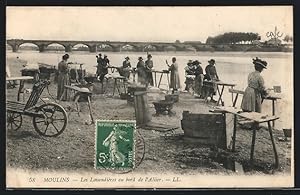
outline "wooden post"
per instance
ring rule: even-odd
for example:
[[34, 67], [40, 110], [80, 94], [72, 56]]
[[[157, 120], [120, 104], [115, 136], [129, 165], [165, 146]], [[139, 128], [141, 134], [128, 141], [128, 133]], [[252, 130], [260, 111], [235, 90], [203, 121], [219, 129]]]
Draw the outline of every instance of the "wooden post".
[[254, 149], [255, 145], [256, 133], [256, 125], [254, 125], [252, 139], [251, 150], [250, 157], [250, 161], [251, 169], [253, 167], [253, 163]]
[[139, 125], [143, 125], [151, 121], [151, 116], [149, 110], [148, 102], [147, 101], [147, 92], [135, 92], [134, 95], [135, 112], [136, 120], [136, 124]]
[[236, 129], [237, 123], [237, 116], [238, 115], [234, 114], [234, 126], [233, 130], [232, 145], [232, 152], [236, 151], [235, 150], [236, 135], [236, 133], [237, 127]]
[[278, 155], [277, 152], [275, 143], [272, 131], [272, 127], [271, 126], [270, 121], [268, 121], [268, 128], [272, 144], [275, 158], [275, 168], [277, 169], [279, 165]]
[[[275, 101], [277, 100], [273, 99], [272, 102], [272, 114], [274, 117], [275, 113]], [[273, 119], [272, 124], [273, 129], [275, 125], [275, 121]]]
[[91, 96], [87, 95], [88, 103], [89, 110], [91, 119], [91, 122], [94, 123], [94, 121], [92, 113], [91, 104], [90, 97]]
[[[235, 107], [238, 97], [239, 94], [237, 92], [235, 98], [233, 102], [233, 107]], [[233, 93], [232, 94], [233, 96]]]
[[17, 101], [21, 100], [20, 99], [20, 94], [23, 93], [24, 93], [24, 85], [25, 81], [24, 80], [20, 80], [20, 84], [17, 96]]
[[75, 104], [78, 115], [79, 117], [80, 115], [80, 106], [78, 102], [78, 101], [80, 97], [80, 93], [78, 93], [76, 97], [74, 102]]
[[160, 86], [163, 74], [162, 72], [160, 78], [157, 88], [158, 87], [159, 89]]

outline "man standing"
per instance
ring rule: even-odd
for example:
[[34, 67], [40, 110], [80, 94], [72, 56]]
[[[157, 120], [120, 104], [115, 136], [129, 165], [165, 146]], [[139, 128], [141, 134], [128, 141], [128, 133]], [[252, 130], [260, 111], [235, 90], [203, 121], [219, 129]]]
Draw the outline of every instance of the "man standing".
[[108, 60], [107, 55], [104, 55], [104, 58], [102, 60], [101, 66], [100, 70], [101, 68], [100, 78], [100, 82], [102, 83], [105, 76], [108, 72], [108, 66], [110, 65], [109, 62], [109, 58]]
[[149, 54], [148, 54], [146, 62], [145, 60], [146, 73], [147, 77], [146, 75], [147, 80], [146, 83], [147, 81], [146, 85], [147, 87], [150, 83], [151, 86], [154, 86], [152, 71], [153, 65], [152, 56], [153, 55]]

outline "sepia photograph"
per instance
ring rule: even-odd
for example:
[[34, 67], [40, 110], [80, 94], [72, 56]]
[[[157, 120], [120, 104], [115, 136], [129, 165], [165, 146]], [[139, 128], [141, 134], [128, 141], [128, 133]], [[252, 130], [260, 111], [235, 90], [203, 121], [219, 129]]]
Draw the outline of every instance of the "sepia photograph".
[[6, 6], [6, 188], [12, 188], [152, 188], [249, 188], [294, 187], [294, 111], [293, 6]]

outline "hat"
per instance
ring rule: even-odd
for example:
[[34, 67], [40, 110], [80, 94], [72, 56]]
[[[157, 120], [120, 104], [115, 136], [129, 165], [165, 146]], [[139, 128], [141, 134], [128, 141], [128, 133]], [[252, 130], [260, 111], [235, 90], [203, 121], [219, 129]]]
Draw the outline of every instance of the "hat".
[[196, 60], [192, 62], [194, 63], [192, 64], [196, 64], [197, 65], [202, 63], [197, 60]]
[[253, 60], [253, 64], [262, 66], [263, 68], [267, 69], [267, 62], [258, 58], [257, 56], [255, 59], [251, 59]]
[[149, 54], [148, 53], [147, 58], [152, 57], [152, 56], [153, 55]]
[[192, 64], [194, 62], [191, 60], [189, 60], [187, 64]]
[[143, 58], [141, 57], [139, 57], [138, 60], [143, 60]]
[[61, 57], [64, 59], [68, 59], [70, 57], [68, 56], [70, 55], [66, 54]]
[[211, 59], [207, 62], [211, 63], [215, 63], [215, 60], [213, 59]]
[[99, 52], [99, 56], [102, 56], [101, 52], [100, 54]]
[[126, 59], [131, 59], [128, 57], [128, 56], [124, 58]]

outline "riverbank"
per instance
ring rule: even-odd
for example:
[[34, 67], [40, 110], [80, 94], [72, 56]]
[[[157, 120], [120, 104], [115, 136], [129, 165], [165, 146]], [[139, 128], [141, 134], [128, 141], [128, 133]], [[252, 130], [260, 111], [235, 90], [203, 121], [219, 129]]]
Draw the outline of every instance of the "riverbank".
[[[195, 99], [190, 93], [180, 93], [179, 102], [174, 104], [173, 112], [177, 113], [173, 116], [152, 116], [152, 121], [162, 124], [167, 124], [172, 126], [179, 127], [172, 133], [164, 133], [160, 132], [155, 129], [138, 129], [145, 141], [146, 150], [144, 160], [134, 171], [137, 173], [170, 173], [191, 175], [200, 174], [211, 174], [216, 175], [223, 174], [230, 175], [243, 174], [247, 175], [258, 174], [272, 174], [274, 159], [271, 142], [267, 129], [263, 128], [257, 131], [256, 149], [254, 156], [254, 170], [249, 169], [250, 148], [252, 132], [239, 126], [237, 132], [236, 152], [234, 153], [219, 149], [217, 152], [212, 148], [198, 144], [186, 142], [183, 138], [183, 131], [181, 127], [182, 112], [186, 110], [196, 113], [207, 113], [213, 104], [208, 104], [200, 99]], [[7, 131], [7, 167], [35, 170], [74, 170], [101, 172], [100, 170], [94, 170], [94, 160], [95, 126], [85, 124], [89, 119], [88, 114], [89, 112], [86, 103], [81, 102], [81, 113], [79, 117], [74, 111], [69, 115], [69, 122], [67, 128], [61, 135], [56, 138], [48, 138], [40, 136], [34, 130], [31, 117], [23, 117], [23, 125], [18, 131]], [[117, 95], [113, 97], [112, 92], [113, 81], [110, 80], [105, 94], [93, 94], [92, 99], [92, 110], [95, 119], [106, 119], [135, 120], [135, 114], [134, 107], [128, 104], [126, 100], [121, 100]], [[282, 130], [274, 130], [274, 135], [279, 157], [279, 170], [274, 173], [290, 174], [291, 168], [291, 141], [285, 141], [283, 142], [279, 139], [284, 136]], [[56, 91], [56, 84], [52, 83], [49, 88], [50, 95], [45, 90], [42, 96], [45, 101], [54, 101], [51, 96], [55, 97]], [[155, 99], [164, 98], [164, 91], [153, 96], [149, 96], [149, 111], [151, 115], [155, 113], [155, 109], [151, 101]], [[243, 168], [237, 172], [231, 169], [224, 160], [224, 157], [230, 161], [240, 164]], [[6, 90], [6, 96], [8, 100], [16, 100], [17, 88]], [[72, 102], [61, 102], [60, 104], [66, 108], [72, 107]], [[12, 66], [12, 72], [18, 72], [18, 66]], [[25, 88], [31, 88], [32, 84], [27, 83]], [[95, 82], [95, 88], [100, 88], [100, 84]]]

